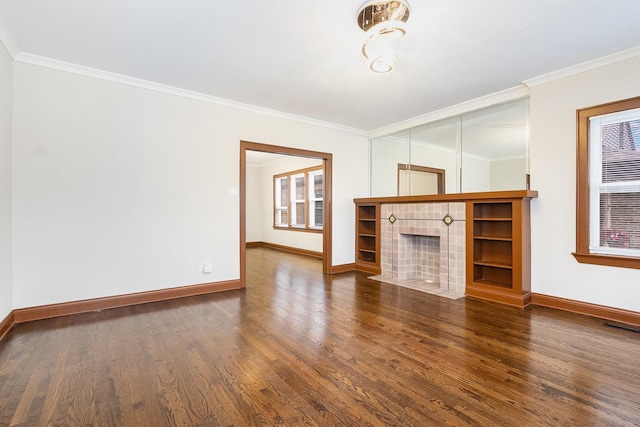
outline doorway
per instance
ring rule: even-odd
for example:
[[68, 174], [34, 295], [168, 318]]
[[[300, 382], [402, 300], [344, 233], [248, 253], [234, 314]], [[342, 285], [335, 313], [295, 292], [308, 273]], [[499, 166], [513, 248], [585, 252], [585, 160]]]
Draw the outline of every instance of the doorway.
[[323, 247], [322, 254], [323, 274], [331, 274], [332, 246], [332, 153], [327, 153], [293, 148], [245, 141], [240, 141], [240, 184], [239, 188], [240, 208], [240, 286], [246, 288], [246, 208], [247, 186], [247, 151], [253, 151], [318, 159], [322, 160], [324, 180], [324, 220], [322, 236]]

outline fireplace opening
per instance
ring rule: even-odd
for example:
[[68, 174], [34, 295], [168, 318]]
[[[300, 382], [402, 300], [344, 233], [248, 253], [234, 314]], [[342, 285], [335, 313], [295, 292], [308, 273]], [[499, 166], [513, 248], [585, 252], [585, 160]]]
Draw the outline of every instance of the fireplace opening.
[[434, 285], [440, 285], [440, 261], [441, 257], [440, 248], [440, 237], [430, 236], [401, 234], [398, 250], [398, 264], [397, 279], [418, 279]]

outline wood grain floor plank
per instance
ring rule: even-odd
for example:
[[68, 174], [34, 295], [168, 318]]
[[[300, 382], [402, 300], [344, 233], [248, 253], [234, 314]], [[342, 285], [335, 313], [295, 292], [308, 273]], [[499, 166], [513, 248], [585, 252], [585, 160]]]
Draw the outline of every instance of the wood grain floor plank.
[[64, 317], [17, 325], [0, 344], [0, 426], [373, 426], [640, 426], [640, 334], [604, 326], [601, 320], [541, 307], [519, 309], [471, 299], [451, 300], [366, 279], [362, 272], [323, 276], [320, 260], [259, 248], [247, 250], [249, 270], [246, 289]]

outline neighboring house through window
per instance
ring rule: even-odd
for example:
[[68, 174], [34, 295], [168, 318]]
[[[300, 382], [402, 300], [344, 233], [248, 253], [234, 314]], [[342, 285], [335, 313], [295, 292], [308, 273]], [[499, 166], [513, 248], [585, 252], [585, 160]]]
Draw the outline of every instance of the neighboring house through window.
[[579, 262], [635, 268], [640, 268], [640, 97], [589, 108], [578, 111], [578, 144], [577, 245], [574, 255]]
[[324, 192], [323, 167], [315, 167], [274, 175], [274, 228], [315, 231], [321, 231], [323, 227], [323, 202]]

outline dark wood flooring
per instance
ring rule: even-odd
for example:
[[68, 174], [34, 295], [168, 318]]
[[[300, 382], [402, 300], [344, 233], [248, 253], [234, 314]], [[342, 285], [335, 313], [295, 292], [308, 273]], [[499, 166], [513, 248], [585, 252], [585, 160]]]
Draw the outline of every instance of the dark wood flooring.
[[640, 426], [640, 334], [605, 326], [601, 320], [539, 307], [523, 310], [470, 299], [450, 300], [370, 280], [356, 272], [323, 278], [320, 261], [266, 249], [249, 249], [247, 289], [90, 313], [17, 325], [0, 344], [0, 426], [410, 426]]

